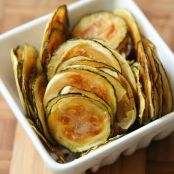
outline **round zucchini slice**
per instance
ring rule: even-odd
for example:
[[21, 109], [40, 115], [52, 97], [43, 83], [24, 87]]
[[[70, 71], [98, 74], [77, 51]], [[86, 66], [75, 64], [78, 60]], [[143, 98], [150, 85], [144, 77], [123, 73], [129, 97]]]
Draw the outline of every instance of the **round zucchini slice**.
[[48, 129], [51, 134], [57, 142], [63, 145], [71, 151], [74, 152], [82, 152], [87, 150], [95, 146], [99, 145], [103, 143], [107, 140], [110, 135], [111, 129], [110, 116], [105, 106], [99, 102], [84, 96], [78, 95], [70, 95], [70, 96], [62, 98], [56, 102], [53, 106], [47, 120]]
[[128, 62], [127, 60], [126, 62], [126, 59], [118, 53], [119, 52], [115, 50], [110, 47], [105, 43], [101, 41], [96, 40], [96, 42], [98, 42], [104, 46], [106, 46], [115, 56], [115, 57], [119, 63], [121, 68], [121, 74], [124, 75], [131, 85], [135, 93], [136, 93], [136, 83], [134, 75]]
[[112, 116], [112, 114], [113, 114], [111, 109], [109, 105], [103, 100], [97, 96], [97, 95], [87, 91], [79, 89], [75, 87], [71, 86], [67, 86], [63, 88], [60, 93], [61, 95], [70, 94], [81, 94], [83, 97], [83, 95], [87, 96], [87, 97], [95, 100], [98, 101], [104, 105], [105, 105], [105, 106], [107, 109], [110, 115]]
[[[76, 70], [89, 70], [99, 74], [100, 75], [108, 79], [108, 80], [113, 86], [114, 87], [117, 100], [117, 108], [116, 117], [114, 120], [116, 119], [115, 126], [115, 130], [117, 134], [117, 127], [119, 128], [121, 132], [126, 130], [135, 122], [136, 118], [136, 109], [133, 92], [131, 87], [126, 79], [122, 76], [121, 75], [118, 77], [117, 78], [106, 72], [101, 68], [100, 71], [96, 71], [95, 65], [93, 65], [95, 67], [91, 67], [86, 65], [70, 65], [72, 66], [65, 67], [63, 71], [67, 71], [70, 72]], [[115, 75], [115, 73], [112, 74]], [[92, 65], [92, 61], [91, 64]]]
[[48, 102], [49, 101], [53, 98], [60, 94], [61, 90], [66, 86], [73, 86], [87, 91], [95, 94], [106, 102], [111, 107], [113, 114], [114, 115], [116, 111], [116, 98], [114, 89], [112, 85], [106, 78], [101, 76], [98, 74], [97, 73], [98, 70], [95, 72], [88, 70], [75, 69], [70, 72], [66, 71], [55, 75], [48, 84], [46, 90], [44, 97], [44, 106], [46, 106]]
[[43, 68], [46, 72], [47, 66], [54, 52], [63, 42], [67, 40], [68, 36], [69, 24], [68, 17], [68, 13], [67, 8], [64, 4], [56, 9], [51, 18], [48, 22], [44, 33], [41, 48], [40, 57]]
[[72, 58], [67, 60], [62, 63], [61, 64], [57, 70], [56, 73], [60, 72], [64, 67], [75, 64], [77, 62], [87, 60], [93, 60], [89, 58], [84, 56], [74, 56], [76, 57], [72, 57]]
[[101, 44], [95, 40], [81, 39], [72, 39], [74, 40], [69, 40], [59, 47], [59, 48], [51, 59], [48, 65], [47, 73], [48, 79], [49, 80], [54, 76], [62, 62], [77, 56], [84, 56], [94, 60], [97, 61], [104, 63], [114, 68], [118, 71], [121, 72], [120, 64], [119, 63], [111, 51], [105, 46]]
[[120, 17], [108, 12], [96, 12], [98, 13], [93, 13], [89, 15], [82, 17], [78, 23], [77, 23], [73, 29], [72, 33], [72, 37], [75, 38], [79, 38], [100, 39], [105, 41], [109, 43], [114, 49], [118, 47], [121, 42], [123, 41], [126, 36], [127, 32], [127, 26], [124, 20], [121, 18]]
[[137, 44], [141, 39], [141, 34], [139, 30], [138, 26], [135, 19], [131, 13], [127, 10], [125, 9], [121, 9], [122, 8], [118, 9], [115, 9], [113, 12], [115, 15], [120, 17], [125, 20], [126, 24], [127, 22], [128, 29], [131, 35], [135, 46], [137, 45]]

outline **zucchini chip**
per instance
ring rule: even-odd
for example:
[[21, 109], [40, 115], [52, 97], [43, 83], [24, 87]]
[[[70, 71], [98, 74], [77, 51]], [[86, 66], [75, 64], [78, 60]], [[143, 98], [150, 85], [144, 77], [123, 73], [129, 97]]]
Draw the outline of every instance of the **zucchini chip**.
[[77, 88], [72, 86], [67, 86], [65, 87], [61, 90], [60, 95], [71, 94], [81, 94], [87, 96], [87, 97], [92, 99], [98, 101], [104, 105], [105, 105], [105, 106], [107, 109], [110, 115], [112, 116], [112, 111], [109, 105], [103, 100], [97, 96], [97, 95], [87, 91], [80, 89]]
[[85, 96], [71, 94], [70, 93], [68, 97], [64, 97], [57, 101], [53, 106], [47, 120], [48, 127], [50, 132], [56, 141], [63, 145], [67, 148], [73, 152], [82, 152], [97, 145], [99, 145], [106, 141], [110, 135], [111, 129], [110, 120], [110, 116], [105, 106], [99, 102]]
[[119, 52], [115, 50], [110, 47], [105, 43], [101, 41], [97, 40], [95, 41], [98, 42], [103, 45], [103, 46], [108, 48], [112, 53], [115, 57], [119, 63], [121, 68], [121, 74], [124, 75], [131, 85], [135, 93], [136, 93], [136, 83], [134, 75], [129, 64], [125, 59], [125, 58], [118, 53]]
[[132, 38], [131, 38], [130, 34], [127, 34], [127, 35], [123, 41], [121, 42], [116, 50], [126, 59], [128, 59], [129, 56], [133, 48]]
[[32, 84], [32, 93], [33, 101], [33, 105], [35, 109], [35, 112], [38, 118], [38, 122], [37, 120], [36, 125], [37, 127], [41, 126], [37, 124], [41, 124], [42, 130], [43, 133], [46, 138], [50, 143], [55, 144], [54, 140], [52, 138], [48, 132], [48, 131], [46, 123], [46, 117], [44, 108], [43, 103], [43, 99], [45, 91], [46, 85], [46, 79], [44, 75], [42, 74], [41, 74], [37, 76]]
[[26, 116], [32, 118], [34, 114], [34, 110], [32, 106], [32, 101], [30, 85], [30, 80], [32, 76], [35, 76], [35, 71], [36, 63], [38, 55], [36, 49], [30, 45], [26, 44], [23, 46], [19, 46], [15, 49], [12, 49], [11, 54], [11, 58], [13, 66], [17, 88], [21, 102], [25, 112]]
[[156, 116], [160, 117], [162, 113], [162, 98], [163, 92], [161, 78], [157, 77], [159, 76], [159, 73], [157, 69], [157, 65], [156, 65], [154, 57], [153, 57], [151, 49], [149, 43], [150, 43], [147, 39], [143, 37], [142, 42], [143, 40], [143, 44], [145, 51], [145, 52], [147, 56], [149, 64], [150, 74], [152, 86], [153, 93], [152, 94], [153, 104], [154, 102], [155, 116], [158, 117]]
[[61, 64], [62, 63], [67, 60], [77, 56], [84, 56], [94, 60], [97, 61], [104, 63], [114, 68], [118, 71], [121, 72], [120, 64], [119, 63], [111, 51], [105, 46], [95, 40], [81, 39], [72, 39], [74, 40], [69, 40], [60, 46], [58, 50], [56, 51], [54, 55], [51, 59], [48, 65], [47, 73], [48, 79], [49, 80], [54, 76], [57, 71], [57, 70]]
[[66, 41], [68, 37], [69, 24], [68, 17], [68, 13], [67, 8], [65, 5], [61, 5], [63, 6], [58, 7], [53, 14], [53, 15], [47, 24], [43, 37], [41, 48], [40, 56], [43, 69], [46, 71], [47, 70], [47, 66], [54, 52], [62, 43]]
[[97, 74], [98, 70], [96, 70], [96, 72], [88, 70], [74, 69], [70, 72], [70, 69], [69, 72], [67, 70], [55, 75], [48, 84], [46, 90], [44, 97], [44, 105], [46, 108], [47, 103], [53, 98], [57, 96], [65, 86], [73, 86], [87, 91], [95, 94], [106, 102], [111, 107], [113, 114], [114, 115], [116, 111], [116, 98], [113, 86], [112, 85], [106, 78], [101, 76]]
[[168, 114], [169, 113], [172, 111], [172, 104], [173, 102], [171, 89], [169, 81], [166, 73], [158, 57], [157, 51], [155, 45], [153, 43], [146, 39], [146, 41], [144, 38], [144, 45], [145, 43], [149, 50], [149, 53], [153, 58], [158, 74], [158, 76], [156, 80], [156, 86], [159, 97], [161, 110], [160, 109], [159, 113], [163, 112], [159, 116]]
[[162, 109], [162, 116], [163, 116], [171, 112], [172, 110], [173, 102], [171, 89], [169, 80], [168, 79], [167, 75], [164, 69], [162, 64], [159, 59], [157, 53], [157, 49], [156, 51], [155, 45], [152, 50], [153, 54], [154, 57], [156, 62], [158, 65], [160, 74], [161, 74], [162, 83], [163, 91], [163, 96], [162, 98], [163, 102], [162, 106], [163, 104]]
[[89, 60], [93, 60], [89, 58], [84, 56], [74, 56], [76, 57], [72, 57], [72, 58], [67, 60], [62, 63], [61, 64], [57, 70], [56, 73], [60, 72], [64, 67], [72, 65], [76, 63], [77, 62], [79, 62]]
[[[136, 118], [136, 108], [134, 99], [133, 92], [131, 87], [127, 81], [124, 77], [120, 75], [118, 78], [118, 79], [105, 71], [106, 67], [104, 70], [102, 68], [98, 69], [101, 71], [97, 71], [95, 67], [95, 61], [93, 65], [91, 60], [91, 67], [87, 65], [72, 65], [64, 68], [64, 70], [69, 71], [80, 70], [78, 69], [85, 70], [89, 70], [100, 75], [100, 76], [104, 77], [113, 85], [115, 92], [117, 100], [117, 107], [116, 118], [113, 118], [113, 122], [115, 119], [115, 130], [117, 134], [117, 123], [119, 128], [121, 132], [126, 130], [135, 122]], [[114, 73], [113, 73], [114, 75], [116, 74]]]
[[89, 15], [82, 17], [78, 23], [77, 23], [73, 29], [72, 34], [72, 38], [79, 38], [96, 39], [100, 39], [109, 43], [112, 48], [116, 49], [122, 41], [126, 38], [127, 30], [127, 26], [124, 20], [121, 18], [111, 13], [107, 12], [96, 12], [98, 13], [93, 13]]
[[25, 115], [26, 114], [28, 113], [28, 109], [26, 105], [25, 104], [24, 98], [22, 90], [22, 68], [23, 64], [22, 55], [22, 48], [20, 47], [15, 48], [17, 49], [12, 49], [11, 52], [11, 60], [13, 67], [14, 75], [17, 88], [17, 89], [21, 103], [24, 110]]
[[145, 124], [148, 122], [148, 116], [147, 118], [145, 114], [144, 116], [145, 106], [145, 99], [142, 89], [142, 84], [140, 82], [140, 73], [141, 65], [138, 63], [136, 62], [131, 65], [132, 70], [134, 73], [136, 79], [137, 87], [137, 94], [138, 94], [136, 98], [138, 111], [138, 118], [140, 125]]
[[48, 141], [53, 142], [53, 141], [48, 133], [47, 126], [46, 128], [45, 115], [43, 105], [43, 98], [45, 90], [46, 85], [46, 81], [43, 74], [38, 74], [40, 73], [39, 64], [38, 54], [36, 49], [33, 46], [26, 44], [23, 46], [17, 47], [17, 49], [13, 49], [11, 52], [11, 56], [14, 70], [14, 72], [18, 71], [15, 74], [15, 78], [21, 102], [25, 110], [26, 117], [29, 117], [33, 122], [38, 131], [39, 131], [44, 134]]
[[126, 24], [127, 22], [128, 29], [133, 40], [135, 48], [136, 50], [136, 46], [139, 41], [141, 41], [141, 36], [140, 31], [136, 22], [136, 21], [133, 16], [128, 10], [124, 9], [116, 9], [112, 12], [116, 15], [120, 17], [125, 20]]
[[132, 14], [128, 11], [124, 9], [117, 9], [112, 13], [119, 16], [125, 20], [128, 26], [128, 28], [134, 43], [134, 47], [136, 51], [136, 60], [140, 63], [142, 67], [140, 70], [140, 82], [142, 83], [143, 87], [143, 91], [145, 95], [145, 97], [146, 105], [144, 114], [149, 118], [149, 122], [151, 119], [155, 119], [155, 112], [152, 99], [152, 93], [153, 89], [152, 88], [152, 84], [150, 79], [150, 75], [149, 64], [143, 45], [140, 31], [138, 26]]

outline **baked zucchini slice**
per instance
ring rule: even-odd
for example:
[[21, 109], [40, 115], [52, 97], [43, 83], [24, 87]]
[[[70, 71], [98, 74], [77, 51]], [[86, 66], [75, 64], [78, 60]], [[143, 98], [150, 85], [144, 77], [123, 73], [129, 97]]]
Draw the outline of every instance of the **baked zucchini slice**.
[[137, 42], [138, 43], [141, 39], [141, 34], [135, 19], [134, 17], [128, 10], [119, 8], [120, 9], [116, 9], [112, 12], [116, 15], [120, 17], [125, 20], [126, 24], [127, 22], [128, 29], [133, 40], [133, 42], [136, 49]]
[[100, 39], [105, 41], [109, 43], [111, 47], [113, 47], [115, 50], [119, 45], [125, 38], [127, 34], [127, 26], [124, 20], [121, 18], [120, 17], [108, 12], [103, 11], [101, 12], [93, 13], [89, 15], [82, 17], [79, 22], [75, 25], [72, 31], [72, 38], [79, 38], [96, 39]]
[[67, 60], [62, 63], [61, 64], [58, 68], [56, 72], [57, 73], [61, 71], [64, 67], [71, 65], [76, 64], [76, 62], [79, 62], [87, 60], [93, 60], [89, 58], [84, 56], [74, 56], [76, 57], [72, 57], [72, 58]]
[[96, 70], [96, 72], [88, 70], [75, 69], [71, 72], [65, 71], [55, 75], [50, 81], [47, 86], [46, 91], [44, 97], [44, 106], [46, 106], [48, 102], [49, 101], [53, 98], [60, 94], [61, 90], [66, 86], [73, 86], [87, 91], [95, 94], [102, 99], [111, 107], [113, 114], [114, 115], [116, 111], [116, 98], [114, 89], [112, 85], [106, 78], [101, 76], [97, 74], [98, 70]]
[[87, 91], [79, 89], [75, 87], [71, 86], [67, 86], [63, 88], [60, 93], [61, 95], [70, 94], [79, 94], [87, 96], [87, 97], [92, 99], [98, 101], [104, 105], [105, 105], [105, 106], [107, 109], [110, 115], [112, 115], [112, 111], [109, 105], [103, 100], [97, 96], [97, 95]]
[[22, 90], [22, 69], [23, 65], [22, 54], [23, 50], [19, 45], [16, 49], [12, 49], [11, 52], [11, 63], [12, 61], [14, 75], [17, 89], [21, 103], [24, 110], [25, 115], [26, 114], [28, 113], [28, 109], [26, 105], [25, 106], [25, 101]]
[[48, 22], [44, 33], [42, 42], [40, 56], [42, 65], [44, 70], [45, 70], [46, 72], [47, 66], [54, 52], [61, 44], [67, 40], [69, 32], [69, 28], [68, 13], [67, 8], [64, 4], [56, 9], [51, 18]]
[[111, 125], [110, 116], [105, 106], [99, 102], [85, 96], [74, 94], [70, 94], [66, 97], [63, 97], [54, 104], [49, 115], [47, 119], [47, 123], [49, 131], [56, 141], [64, 146], [73, 152], [82, 152], [87, 150], [94, 146], [99, 145], [106, 141], [110, 135], [111, 129]]
[[54, 55], [51, 59], [48, 65], [47, 74], [49, 80], [54, 76], [62, 62], [77, 56], [84, 56], [94, 60], [97, 61], [104, 63], [114, 68], [118, 71], [121, 72], [120, 64], [119, 63], [111, 51], [105, 46], [95, 40], [81, 39], [72, 39], [74, 40], [69, 40], [60, 46], [58, 50], [56, 51]]
[[172, 110], [173, 105], [173, 101], [171, 89], [169, 80], [168, 79], [167, 75], [163, 66], [158, 57], [157, 51], [155, 47], [155, 45], [152, 50], [153, 54], [154, 57], [156, 62], [158, 65], [160, 74], [161, 74], [162, 85], [163, 89], [163, 98], [162, 96], [163, 101], [162, 112], [162, 116], [163, 116], [171, 112]]
[[138, 118], [140, 125], [145, 124], [149, 121], [148, 118], [148, 116], [147, 118], [145, 114], [144, 116], [145, 106], [146, 108], [145, 103], [145, 97], [142, 90], [142, 84], [140, 82], [140, 73], [141, 65], [138, 63], [136, 62], [131, 65], [132, 70], [134, 73], [136, 79], [137, 87], [137, 97], [136, 97], [138, 112]]
[[155, 113], [152, 98], [152, 86], [150, 78], [149, 65], [149, 63], [146, 55], [144, 49], [143, 45], [141, 40], [142, 40], [141, 34], [138, 26], [132, 14], [128, 11], [124, 9], [115, 9], [113, 13], [121, 17], [125, 20], [127, 24], [131, 35], [134, 43], [134, 47], [136, 51], [136, 56], [137, 54], [136, 60], [140, 63], [142, 67], [140, 73], [140, 80], [143, 86], [145, 96], [146, 106], [144, 114], [147, 115], [148, 115], [149, 119], [154, 119], [155, 117]]
[[133, 42], [131, 37], [129, 33], [128, 33], [124, 40], [121, 42], [116, 50], [126, 59], [128, 59], [129, 56], [133, 48]]
[[110, 47], [109, 46], [109, 45], [104, 42], [97, 40], [95, 41], [98, 42], [103, 45], [103, 46], [108, 48], [112, 53], [115, 57], [119, 63], [121, 68], [121, 74], [124, 75], [131, 85], [135, 93], [136, 93], [136, 83], [134, 75], [129, 64], [124, 57], [119, 54], [118, 51], [115, 50]]
[[50, 135], [47, 128], [46, 121], [46, 117], [44, 108], [43, 103], [43, 99], [46, 87], [46, 78], [43, 74], [39, 74], [35, 79], [32, 84], [32, 91], [33, 105], [35, 112], [36, 117], [37, 115], [37, 122], [35, 123], [37, 127], [40, 127], [41, 125], [42, 131], [47, 140], [48, 141], [52, 144], [56, 144], [55, 143], [53, 139]]
[[133, 93], [131, 86], [129, 84], [123, 76], [121, 76], [117, 79], [113, 76], [108, 73], [103, 71], [101, 67], [100, 71], [96, 71], [95, 65], [92, 66], [94, 67], [91, 67], [87, 65], [70, 65], [72, 66], [65, 67], [63, 71], [65, 71], [65, 70], [69, 72], [76, 70], [89, 70], [94, 72], [98, 74], [103, 77], [107, 78], [107, 79], [113, 86], [114, 87], [117, 100], [117, 107], [116, 118], [113, 118], [113, 122], [115, 119], [115, 130], [117, 134], [118, 128], [120, 131], [121, 132], [126, 130], [135, 122], [136, 118], [136, 108]]
[[13, 66], [15, 77], [17, 87], [21, 102], [27, 117], [33, 118], [34, 112], [32, 105], [32, 98], [30, 85], [31, 77], [35, 76], [36, 74], [36, 64], [38, 55], [37, 51], [33, 46], [26, 44], [23, 46], [19, 46], [15, 49], [12, 49], [11, 54], [11, 58]]
[[150, 45], [150, 43], [147, 39], [143, 37], [142, 42], [143, 40], [143, 44], [145, 51], [146, 54], [148, 59], [150, 72], [150, 76], [152, 85], [152, 99], [154, 104], [155, 116], [158, 117], [156, 116], [160, 117], [162, 112], [162, 98], [163, 92], [162, 87], [161, 78], [157, 77], [159, 76], [159, 73], [157, 69], [157, 64], [156, 66], [155, 59], [154, 59], [149, 43]]

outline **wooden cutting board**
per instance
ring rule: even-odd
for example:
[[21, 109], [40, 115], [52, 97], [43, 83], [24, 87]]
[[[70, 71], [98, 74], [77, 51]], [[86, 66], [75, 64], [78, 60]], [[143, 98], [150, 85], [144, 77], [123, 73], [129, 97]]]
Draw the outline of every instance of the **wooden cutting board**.
[[[0, 95], [0, 174], [51, 174], [35, 150], [33, 146], [21, 127], [17, 124], [15, 119], [8, 106]], [[139, 151], [132, 155], [127, 157], [121, 157], [117, 162], [110, 166], [101, 168], [97, 174], [145, 174], [145, 173], [152, 174], [174, 174], [174, 133], [171, 136], [164, 140], [157, 142], [153, 142], [150, 147]], [[14, 0], [16, 1], [8, 0], [0, 0], [0, 33], [4, 32], [16, 26], [48, 13], [49, 12], [62, 3], [70, 3], [76, 0]], [[174, 0], [136, 0], [146, 15], [154, 25], [165, 40], [174, 52], [174, 41], [173, 37], [174, 25]]]

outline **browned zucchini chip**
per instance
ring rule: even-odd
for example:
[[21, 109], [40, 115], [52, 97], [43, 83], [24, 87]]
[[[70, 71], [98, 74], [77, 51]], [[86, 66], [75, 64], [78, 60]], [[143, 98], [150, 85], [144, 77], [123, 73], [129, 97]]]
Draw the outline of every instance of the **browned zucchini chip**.
[[132, 37], [131, 39], [130, 34], [127, 34], [127, 35], [124, 40], [120, 43], [117, 49], [120, 54], [125, 58], [128, 59], [128, 57], [130, 54], [133, 48]]
[[31, 117], [33, 117], [34, 113], [33, 107], [32, 105], [32, 101], [30, 85], [30, 79], [34, 76], [36, 75], [36, 64], [38, 55], [37, 51], [33, 46], [26, 44], [24, 46], [20, 46], [15, 49], [14, 48], [11, 52], [11, 58], [12, 60], [14, 73], [18, 91], [22, 105], [26, 113], [26, 116]]
[[48, 102], [49, 101], [53, 98], [57, 96], [65, 86], [73, 86], [87, 91], [95, 94], [106, 102], [111, 108], [114, 115], [116, 111], [116, 98], [113, 86], [110, 83], [106, 78], [99, 75], [97, 73], [98, 70], [96, 70], [96, 72], [89, 70], [73, 69], [72, 71], [68, 70], [55, 75], [48, 84], [46, 90], [44, 97], [44, 106], [46, 106]]
[[168, 79], [167, 75], [163, 67], [163, 66], [158, 57], [156, 47], [155, 49], [155, 45], [153, 49], [152, 52], [153, 50], [153, 55], [159, 67], [159, 71], [161, 75], [162, 83], [163, 91], [163, 95], [162, 100], [163, 98], [162, 116], [163, 116], [171, 112], [172, 110], [173, 102], [171, 89], [169, 80]]
[[25, 113], [25, 114], [28, 113], [28, 109], [26, 105], [25, 104], [24, 98], [22, 90], [22, 68], [23, 64], [22, 55], [23, 49], [20, 47], [15, 48], [17, 49], [12, 49], [11, 52], [11, 60], [12, 62], [14, 75], [17, 88], [20, 100]]
[[115, 14], [123, 18], [126, 22], [134, 43], [134, 45], [136, 52], [136, 60], [140, 63], [142, 67], [140, 70], [140, 82], [142, 83], [143, 87], [143, 91], [145, 95], [145, 97], [146, 105], [144, 114], [150, 119], [154, 119], [155, 117], [155, 113], [153, 104], [152, 99], [152, 86], [150, 78], [149, 64], [141, 39], [142, 39], [141, 36], [139, 28], [132, 14], [128, 11], [124, 9], [116, 9], [115, 11], [114, 9], [114, 14]]
[[[94, 67], [89, 67], [88, 65], [73, 65], [65, 68], [64, 70], [73, 71], [77, 69], [88, 70], [92, 71], [106, 78], [113, 86], [114, 87], [117, 100], [117, 107], [118, 109], [116, 115], [115, 130], [117, 134], [117, 124], [120, 131], [124, 131], [126, 130], [135, 122], [136, 118], [136, 108], [134, 100], [133, 92], [131, 87], [127, 81], [124, 77], [120, 75], [118, 78], [118, 79], [110, 74], [112, 72], [108, 73], [104, 70], [101, 68], [100, 67], [100, 71], [96, 71], [95, 68], [95, 64], [91, 65], [93, 64], [90, 65]], [[114, 73], [113, 73], [114, 75], [116, 74]], [[113, 120], [115, 120], [114, 117]]]
[[58, 7], [53, 14], [53, 15], [47, 24], [43, 37], [41, 48], [40, 56], [42, 65], [45, 71], [47, 68], [47, 66], [54, 52], [62, 43], [66, 41], [68, 37], [68, 33], [69, 25], [67, 8], [65, 5], [61, 5], [63, 6]]
[[104, 63], [114, 68], [120, 72], [121, 72], [121, 69], [119, 63], [111, 51], [105, 46], [95, 40], [79, 39], [74, 39], [66, 42], [56, 51], [54, 55], [51, 59], [48, 65], [47, 75], [49, 80], [54, 76], [62, 62], [63, 62], [76, 56], [84, 56], [94, 60], [97, 61]]
[[81, 94], [87, 96], [87, 97], [95, 100], [98, 101], [104, 105], [105, 105], [105, 106], [107, 109], [111, 117], [112, 117], [112, 113], [113, 114], [111, 109], [109, 105], [103, 100], [100, 98], [95, 94], [81, 89], [71, 86], [67, 86], [65, 87], [61, 90], [60, 95], [71, 94]]
[[137, 24], [136, 21], [133, 16], [128, 10], [124, 9], [116, 9], [112, 12], [116, 15], [120, 17], [125, 20], [126, 24], [127, 22], [128, 29], [130, 33], [134, 43], [135, 49], [137, 44], [141, 39], [141, 35]]
[[127, 26], [123, 19], [111, 13], [107, 12], [99, 12], [97, 13], [93, 13], [89, 15], [82, 17], [78, 23], [77, 23], [73, 29], [72, 33], [72, 37], [75, 38], [85, 38], [100, 39], [105, 41], [109, 43], [111, 47], [115, 48], [114, 49], [118, 47], [121, 42], [125, 39], [127, 32]]
[[150, 76], [152, 85], [152, 98], [154, 105], [155, 113], [154, 113], [156, 117], [160, 117], [162, 112], [162, 98], [163, 92], [162, 87], [161, 78], [157, 77], [159, 76], [159, 73], [157, 69], [154, 57], [153, 57], [151, 49], [149, 44], [150, 42], [145, 38], [143, 38], [143, 44], [145, 51], [146, 54], [148, 59], [150, 72]]
[[137, 87], [137, 94], [138, 94], [136, 98], [137, 105], [138, 111], [138, 118], [140, 125], [142, 124], [146, 124], [148, 122], [148, 118], [146, 116], [145, 114], [144, 116], [145, 106], [146, 108], [145, 103], [145, 97], [142, 90], [142, 84], [140, 82], [140, 73], [141, 65], [138, 63], [136, 62], [131, 65], [132, 70], [134, 73], [136, 79]]
[[54, 140], [52, 138], [48, 132], [47, 126], [46, 123], [46, 117], [44, 108], [43, 103], [43, 99], [45, 91], [46, 85], [46, 80], [44, 75], [42, 74], [41, 74], [37, 76], [32, 85], [32, 91], [33, 101], [33, 105], [35, 109], [35, 114], [37, 114], [40, 125], [41, 123], [43, 133], [46, 138], [50, 143], [55, 144]]
[[101, 41], [96, 40], [96, 42], [101, 42], [99, 43], [106, 47], [112, 52], [119, 63], [121, 68], [121, 74], [124, 75], [131, 85], [135, 93], [136, 93], [136, 83], [135, 78], [130, 66], [129, 67], [129, 63], [125, 60], [125, 58], [118, 53], [119, 52], [115, 50], [110, 47], [105, 43]]
[[55, 140], [69, 149], [73, 152], [81, 152], [87, 150], [92, 147], [101, 144], [106, 141], [110, 134], [111, 129], [110, 122], [110, 116], [105, 106], [99, 102], [84, 96], [78, 95], [73, 95], [71, 94], [67, 97], [62, 98], [56, 102], [53, 106], [47, 120], [48, 126], [50, 132], [53, 136]]

